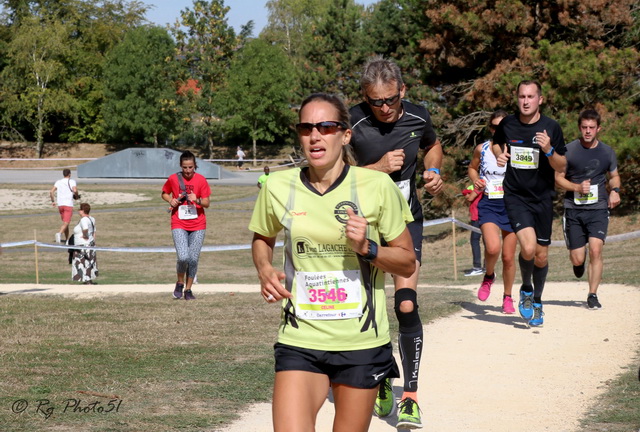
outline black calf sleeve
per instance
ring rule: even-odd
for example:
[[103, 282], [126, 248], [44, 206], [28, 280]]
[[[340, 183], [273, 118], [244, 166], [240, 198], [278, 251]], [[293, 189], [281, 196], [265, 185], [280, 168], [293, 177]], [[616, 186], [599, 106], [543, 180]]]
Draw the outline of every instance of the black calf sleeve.
[[[399, 330], [398, 341], [404, 379], [404, 391], [417, 392], [419, 368], [422, 351], [423, 339], [423, 330], [420, 318], [418, 312], [417, 298], [416, 291], [408, 288], [399, 289], [395, 294], [395, 310], [399, 325]], [[404, 301], [411, 301], [413, 305], [412, 311], [408, 313], [404, 313], [400, 311], [400, 304]]]

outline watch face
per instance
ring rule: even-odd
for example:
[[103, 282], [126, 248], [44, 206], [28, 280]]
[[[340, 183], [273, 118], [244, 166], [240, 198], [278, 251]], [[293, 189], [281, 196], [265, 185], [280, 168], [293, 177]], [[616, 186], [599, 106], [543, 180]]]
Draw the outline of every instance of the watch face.
[[368, 252], [366, 259], [370, 261], [376, 258], [378, 253], [378, 248], [377, 244], [373, 241], [369, 239]]

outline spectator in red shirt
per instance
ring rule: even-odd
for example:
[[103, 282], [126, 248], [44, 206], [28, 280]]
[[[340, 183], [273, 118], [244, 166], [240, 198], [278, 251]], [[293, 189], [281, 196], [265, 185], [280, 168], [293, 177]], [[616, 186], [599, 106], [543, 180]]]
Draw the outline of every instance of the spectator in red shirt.
[[[481, 234], [471, 230], [470, 243], [472, 251], [473, 261], [473, 265], [471, 269], [465, 270], [465, 276], [475, 276], [484, 274], [484, 270], [482, 267], [482, 257], [480, 244]], [[479, 229], [478, 203], [482, 197], [482, 194], [478, 194], [474, 189], [472, 184], [461, 192], [469, 204], [470, 221], [470, 225]]]

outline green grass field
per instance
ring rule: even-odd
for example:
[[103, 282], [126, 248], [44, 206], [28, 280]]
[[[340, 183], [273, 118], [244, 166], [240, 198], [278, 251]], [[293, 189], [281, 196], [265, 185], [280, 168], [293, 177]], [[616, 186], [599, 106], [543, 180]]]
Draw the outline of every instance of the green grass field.
[[[218, 294], [205, 296], [193, 303], [171, 301], [168, 295], [126, 295], [87, 299], [37, 295], [0, 295], [0, 431], [220, 431], [249, 403], [269, 401], [273, 377], [272, 350], [279, 313], [277, 308], [264, 307], [264, 301], [256, 294]], [[99, 247], [172, 247], [166, 204], [160, 198], [160, 185], [87, 185], [83, 190], [137, 193], [151, 198], [139, 203], [96, 206], [91, 213], [96, 219]], [[457, 283], [467, 283], [461, 272], [472, 264], [467, 232], [458, 230], [454, 241], [450, 224], [426, 228], [421, 281], [439, 287], [420, 291], [418, 303], [430, 305], [420, 309], [424, 323], [457, 312], [463, 302], [474, 301], [472, 292], [451, 288]], [[581, 432], [612, 431], [637, 431], [640, 427], [640, 388], [636, 361], [608, 386], [609, 391], [600, 401], [593, 401], [592, 415], [585, 419]], [[207, 245], [249, 244], [252, 234], [247, 230], [256, 187], [213, 187], [214, 202], [208, 212]], [[133, 253], [99, 252], [100, 284], [133, 284], [166, 283], [169, 291], [175, 281], [175, 255], [171, 253]], [[3, 228], [0, 237], [2, 243], [34, 239], [51, 242], [60, 222], [53, 208], [34, 211], [0, 211]], [[202, 253], [198, 275], [200, 283], [258, 283], [248, 250], [228, 252]], [[636, 284], [640, 273], [636, 257], [640, 239], [606, 245], [604, 283]], [[33, 247], [4, 249], [2, 283], [35, 283], [35, 256]], [[71, 284], [66, 251], [38, 248], [39, 283]], [[551, 248], [549, 281], [574, 280], [565, 248]], [[637, 217], [612, 218], [610, 235], [640, 229]], [[454, 274], [453, 256], [454, 244], [457, 258], [458, 282]], [[20, 185], [21, 189], [42, 190], [42, 185]], [[554, 239], [562, 239], [559, 226], [555, 227]]]

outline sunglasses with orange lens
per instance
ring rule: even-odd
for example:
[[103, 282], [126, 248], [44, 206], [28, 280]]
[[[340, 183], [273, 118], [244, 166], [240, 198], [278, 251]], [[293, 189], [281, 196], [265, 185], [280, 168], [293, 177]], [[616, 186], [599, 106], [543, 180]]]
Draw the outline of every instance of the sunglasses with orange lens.
[[325, 135], [330, 134], [334, 134], [340, 129], [348, 129], [347, 125], [343, 122], [335, 121], [324, 121], [317, 123], [299, 123], [295, 125], [296, 129], [299, 134], [303, 136], [307, 136], [311, 134], [314, 128], [316, 128], [320, 134]]

